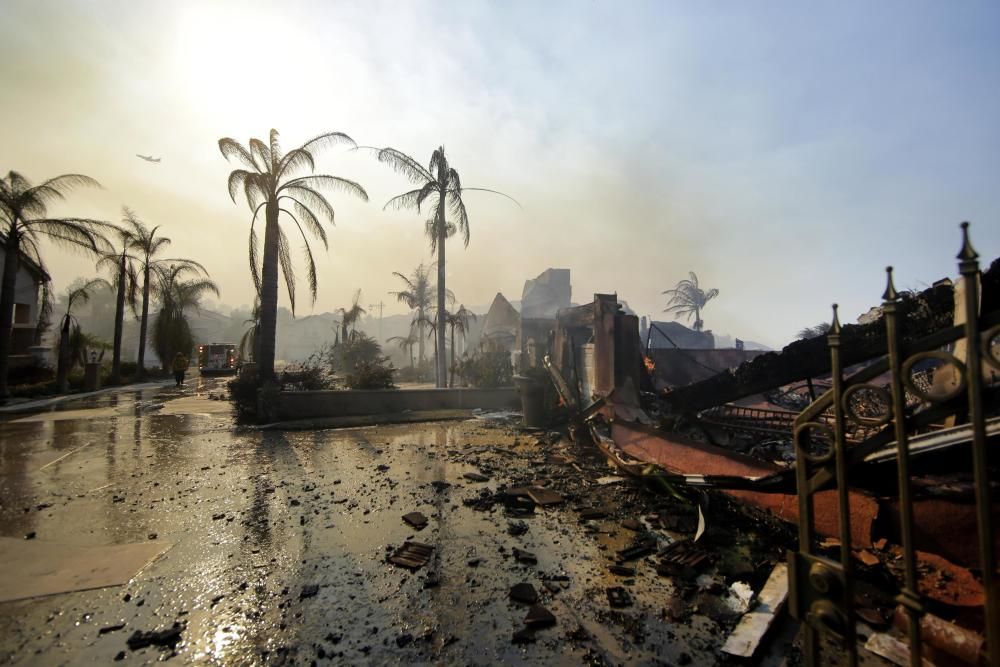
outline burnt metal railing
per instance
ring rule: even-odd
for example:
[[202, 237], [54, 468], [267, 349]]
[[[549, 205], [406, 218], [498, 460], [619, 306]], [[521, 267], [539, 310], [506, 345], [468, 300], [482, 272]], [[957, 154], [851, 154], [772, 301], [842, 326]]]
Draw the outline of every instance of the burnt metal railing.
[[[950, 419], [968, 423], [964, 429], [955, 429], [971, 447], [975, 494], [980, 567], [985, 598], [985, 665], [1000, 667], [1000, 599], [998, 595], [984, 393], [988, 390], [983, 377], [985, 369], [1000, 369], [994, 341], [1000, 334], [1000, 313], [979, 314], [979, 259], [968, 238], [968, 223], [962, 223], [963, 243], [958, 257], [964, 297], [956, 306], [958, 324], [905, 346], [900, 330], [899, 301], [890, 266], [882, 308], [886, 326], [887, 356], [846, 378], [840, 360], [841, 330], [836, 304], [827, 339], [831, 357], [832, 387], [795, 418], [793, 435], [800, 520], [798, 551], [790, 552], [790, 612], [803, 623], [806, 664], [819, 665], [821, 636], [839, 638], [851, 665], [858, 663], [849, 498], [852, 468], [880, 449], [894, 443], [896, 451], [904, 576], [897, 600], [906, 612], [911, 665], [922, 665], [920, 621], [925, 611], [918, 585], [910, 463], [911, 439]], [[838, 495], [840, 552], [837, 561], [817, 553], [813, 496], [826, 488], [835, 488]], [[951, 380], [933, 390], [919, 377], [932, 362], [953, 368]], [[847, 436], [855, 427], [871, 429], [871, 435], [859, 443]], [[942, 348], [963, 342], [965, 349], [964, 359]], [[891, 378], [888, 388], [871, 382], [888, 371]], [[882, 406], [880, 413], [870, 410], [872, 403]]]
[[[703, 424], [713, 426], [728, 431], [792, 438], [796, 421], [800, 413], [791, 411], [726, 404], [701, 411], [697, 417]], [[853, 424], [848, 426], [845, 436], [849, 442], [862, 442], [874, 434], [878, 429], [866, 424]], [[832, 428], [835, 417], [831, 410], [817, 415], [815, 419], [823, 422]]]

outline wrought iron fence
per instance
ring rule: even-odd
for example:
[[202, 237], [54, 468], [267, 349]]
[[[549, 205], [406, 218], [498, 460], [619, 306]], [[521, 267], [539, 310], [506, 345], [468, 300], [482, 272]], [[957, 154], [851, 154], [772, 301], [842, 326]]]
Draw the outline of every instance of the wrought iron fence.
[[[904, 576], [896, 601], [905, 609], [910, 665], [922, 665], [921, 619], [926, 609], [918, 585], [911, 472], [911, 440], [943, 423], [952, 427], [940, 432], [955, 442], [971, 446], [981, 578], [984, 592], [985, 664], [1000, 667], [1000, 597], [998, 593], [987, 432], [996, 433], [997, 418], [987, 419], [983, 398], [996, 399], [996, 386], [984, 380], [984, 372], [995, 375], [1000, 366], [997, 351], [1000, 334], [1000, 312], [979, 314], [980, 293], [978, 256], [969, 240], [968, 223], [962, 223], [962, 248], [958, 255], [962, 298], [956, 305], [956, 325], [913, 343], [903, 342], [897, 292], [890, 267], [882, 306], [887, 341], [885, 357], [846, 378], [841, 363], [841, 328], [836, 305], [827, 339], [831, 358], [832, 387], [795, 418], [793, 434], [800, 518], [798, 551], [790, 552], [790, 613], [802, 622], [805, 657], [809, 665], [819, 664], [823, 636], [839, 640], [851, 666], [858, 661], [855, 602], [856, 575], [853, 562], [849, 496], [852, 469], [877, 450], [895, 442]], [[818, 553], [813, 498], [817, 492], [834, 487], [838, 498], [840, 557], [836, 561]], [[870, 434], [860, 442], [849, 436], [861, 426]], [[888, 372], [891, 379], [887, 388], [871, 381]]]

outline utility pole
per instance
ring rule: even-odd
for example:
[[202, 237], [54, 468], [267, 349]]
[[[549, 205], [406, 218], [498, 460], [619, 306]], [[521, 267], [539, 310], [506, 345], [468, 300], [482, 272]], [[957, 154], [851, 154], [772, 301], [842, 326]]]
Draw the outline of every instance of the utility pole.
[[384, 342], [382, 336], [382, 320], [384, 305], [385, 305], [381, 300], [375, 304], [370, 304], [368, 307], [370, 311], [378, 310], [379, 323], [378, 336], [380, 345]]

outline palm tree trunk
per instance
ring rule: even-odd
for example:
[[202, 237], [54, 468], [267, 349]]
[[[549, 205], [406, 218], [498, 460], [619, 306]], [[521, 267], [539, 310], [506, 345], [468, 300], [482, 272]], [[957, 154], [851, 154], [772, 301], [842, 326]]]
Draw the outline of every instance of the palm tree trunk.
[[120, 263], [119, 269], [114, 330], [114, 338], [113, 357], [110, 384], [116, 385], [121, 383], [121, 356], [126, 290], [126, 259], [123, 251]]
[[15, 298], [16, 279], [19, 262], [19, 236], [15, 233], [8, 232], [5, 253], [5, 261], [2, 280], [0, 287], [0, 399], [5, 399], [9, 397], [9, 391], [7, 379], [12, 338], [13, 313]]
[[411, 369], [415, 368], [414, 367], [414, 361], [413, 348], [411, 344], [409, 347], [409, 353], [411, 364]]
[[144, 365], [145, 352], [147, 336], [148, 313], [150, 286], [149, 282], [150, 272], [149, 259], [147, 256], [144, 268], [143, 279], [143, 288], [142, 309], [140, 325], [139, 345], [137, 361], [137, 379], [142, 380], [146, 375]]
[[449, 387], [454, 388], [455, 357], [455, 328], [452, 324], [450, 335], [451, 342], [450, 361], [450, 376]]
[[436, 366], [437, 372], [436, 387], [441, 388], [446, 386], [447, 375], [445, 351], [445, 297], [446, 293], [445, 276], [445, 246], [446, 238], [445, 203], [442, 196], [442, 201], [438, 202], [437, 239], [438, 268], [437, 285], [437, 345]]
[[425, 313], [422, 307], [418, 311], [418, 319], [417, 323], [418, 329], [418, 338], [419, 352], [418, 356], [421, 366], [423, 366], [425, 359], [424, 323]]
[[61, 394], [68, 392], [68, 376], [70, 364], [70, 322], [68, 312], [61, 327], [58, 349], [57, 366], [57, 392]]
[[277, 201], [272, 197], [266, 205], [266, 224], [264, 238], [264, 250], [262, 266], [261, 287], [260, 338], [260, 357], [258, 361], [258, 372], [262, 380], [275, 380], [274, 364], [275, 356], [277, 305], [278, 299], [278, 243], [279, 237]]

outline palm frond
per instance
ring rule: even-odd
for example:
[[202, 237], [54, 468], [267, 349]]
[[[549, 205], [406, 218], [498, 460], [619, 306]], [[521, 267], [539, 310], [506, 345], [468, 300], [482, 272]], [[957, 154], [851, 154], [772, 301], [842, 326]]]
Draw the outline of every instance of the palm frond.
[[278, 226], [278, 253], [279, 265], [283, 275], [290, 302], [290, 308], [293, 316], [295, 312], [295, 277], [288, 240], [286, 235], [282, 229]]
[[270, 155], [272, 160], [272, 164], [280, 164], [282, 160], [282, 154], [279, 139], [279, 134], [276, 129], [272, 128], [269, 133]]
[[462, 191], [461, 180], [458, 171], [453, 168], [449, 168], [448, 173], [448, 188], [456, 193], [460, 196]]
[[99, 231], [108, 224], [102, 221], [80, 218], [63, 218], [61, 219], [35, 219], [24, 221], [25, 230], [30, 234], [39, 233], [60, 244], [85, 250], [94, 253], [99, 253], [111, 246]]
[[309, 186], [296, 184], [292, 186], [283, 186], [281, 191], [286, 195], [292, 195], [303, 205], [308, 207], [320, 209], [320, 213], [333, 223], [335, 216], [334, 209], [327, 199], [320, 193]]
[[236, 158], [244, 167], [255, 171], [259, 171], [249, 150], [237, 141], [229, 137], [219, 139], [218, 143], [220, 151], [225, 159], [229, 162], [232, 158]]
[[83, 285], [68, 292], [66, 312], [69, 314], [73, 306], [77, 303], [88, 303], [92, 294], [93, 290], [100, 286], [105, 286], [110, 288], [110, 284], [103, 278], [95, 278], [86, 281]]
[[296, 148], [285, 155], [280, 164], [277, 173], [278, 178], [303, 166], [308, 166], [310, 171], [315, 171], [315, 163], [314, 158], [310, 151], [300, 148]]
[[368, 201], [368, 196], [364, 188], [357, 183], [344, 178], [323, 174], [312, 174], [287, 181], [279, 191], [286, 187], [291, 187], [302, 185], [315, 189], [316, 187], [327, 188], [342, 191], [356, 196], [364, 201]]
[[254, 174], [244, 169], [238, 169], [231, 172], [228, 178], [227, 186], [231, 198], [234, 203], [236, 202], [236, 195], [241, 189], [246, 193], [247, 184]]
[[433, 194], [437, 194], [440, 198], [441, 190], [437, 183], [433, 181], [428, 181], [421, 190], [420, 193], [416, 198], [415, 203], [418, 214], [421, 212], [421, 207], [425, 200]]
[[[172, 242], [170, 238], [162, 236], [151, 240], [151, 241], [148, 245], [148, 255], [150, 256], [154, 255], [171, 244]], [[153, 232], [154, 234], [157, 228], [154, 228]]]
[[304, 150], [311, 150], [314, 145], [318, 148], [329, 145], [344, 144], [348, 144], [353, 148], [357, 148], [357, 144], [351, 137], [344, 133], [338, 132], [329, 132], [317, 136], [305, 142], [300, 148]]
[[378, 161], [389, 165], [398, 173], [402, 174], [412, 182], [421, 184], [434, 179], [430, 172], [421, 165], [415, 159], [404, 153], [391, 147], [387, 147], [380, 150], [378, 154]]
[[449, 207], [452, 215], [456, 220], [457, 229], [461, 231], [463, 236], [464, 246], [468, 247], [470, 239], [470, 232], [467, 212], [463, 201], [460, 195], [453, 191], [448, 195], [449, 203]]
[[328, 241], [326, 233], [319, 221], [316, 217], [309, 209], [293, 198], [288, 197], [291, 199], [293, 207], [298, 216], [284, 208], [279, 208], [279, 212], [283, 212], [294, 220], [301, 230], [302, 228], [299, 218], [301, 218], [305, 225], [313, 234], [321, 239], [325, 249], [328, 249]]
[[315, 263], [312, 256], [311, 249], [307, 243], [303, 243], [303, 252], [306, 258], [307, 272], [307, 276], [311, 300], [311, 306], [314, 306], [317, 298], [318, 288], [318, 278]]
[[[302, 238], [303, 244], [303, 253], [306, 259], [306, 266], [307, 276], [311, 299], [311, 305], [315, 305], [318, 287], [318, 281], [316, 268], [313, 256], [305, 232], [302, 227], [294, 216], [290, 216], [294, 220]], [[325, 244], [325, 235], [323, 238]]]
[[62, 199], [64, 194], [73, 188], [82, 187], [92, 187], [101, 188], [100, 184], [97, 180], [85, 175], [79, 174], [65, 174], [47, 180], [35, 187], [34, 190], [39, 193], [43, 188], [47, 194], [42, 194], [36, 195], [44, 201], [46, 196], [54, 196], [59, 199]]
[[260, 269], [258, 268], [259, 260], [259, 245], [258, 238], [252, 221], [249, 237], [249, 262], [251, 274], [255, 289], [255, 293], [259, 296], [261, 292], [261, 280]]
[[253, 157], [259, 171], [265, 173], [270, 173], [272, 170], [272, 162], [269, 148], [261, 139], [251, 138], [249, 141], [250, 152]]
[[448, 171], [448, 164], [443, 145], [433, 151], [429, 165], [429, 171], [440, 184], [447, 183]]
[[208, 274], [206, 267], [197, 261], [185, 258], [165, 258], [157, 261], [161, 266], [169, 266], [171, 270], [175, 271], [178, 276], [188, 272], [195, 274], [201, 274], [207, 276]]
[[382, 210], [387, 210], [390, 208], [397, 210], [407, 209], [416, 207], [416, 203], [423, 189], [412, 190], [394, 197], [387, 201]]
[[463, 193], [470, 192], [485, 192], [495, 194], [507, 198], [516, 204], [520, 208], [524, 209], [518, 200], [502, 192], [486, 188], [472, 187], [468, 188], [464, 188], [460, 191]]

